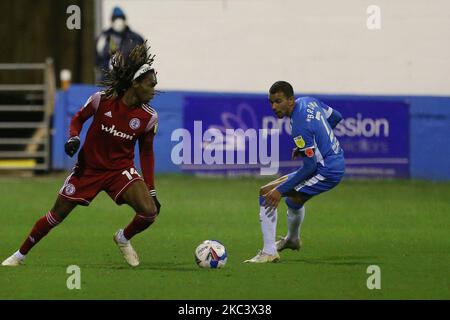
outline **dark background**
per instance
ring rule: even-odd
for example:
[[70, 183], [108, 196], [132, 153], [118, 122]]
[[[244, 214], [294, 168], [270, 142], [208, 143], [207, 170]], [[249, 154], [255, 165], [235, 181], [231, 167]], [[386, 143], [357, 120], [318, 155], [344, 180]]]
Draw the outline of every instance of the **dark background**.
[[[61, 69], [68, 69], [72, 71], [72, 83], [94, 83], [95, 47], [94, 22], [94, 2], [87, 0], [21, 0], [9, 1], [1, 0], [0, 5], [0, 12], [1, 16], [0, 23], [0, 63], [43, 63], [47, 57], [52, 57], [54, 62], [56, 80], [59, 88], [59, 73]], [[0, 83], [37, 83], [42, 81], [42, 72], [24, 71], [20, 72], [0, 71]], [[81, 29], [69, 30], [65, 24], [71, 14], [65, 13], [69, 5], [78, 5], [81, 10]]]

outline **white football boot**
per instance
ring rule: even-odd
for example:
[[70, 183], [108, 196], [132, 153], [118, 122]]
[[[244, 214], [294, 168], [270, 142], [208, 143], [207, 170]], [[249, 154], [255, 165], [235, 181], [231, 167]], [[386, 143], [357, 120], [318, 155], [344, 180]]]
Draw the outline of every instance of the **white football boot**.
[[288, 239], [282, 236], [280, 236], [278, 241], [276, 243], [276, 247], [277, 251], [281, 251], [288, 248], [294, 250], [299, 251], [302, 246], [302, 244], [301, 240], [297, 239], [293, 240], [292, 239]]
[[12, 255], [3, 261], [1, 265], [3, 266], [7, 266], [12, 267], [18, 266], [23, 264], [23, 260], [25, 259], [21, 259], [17, 258], [15, 254]]
[[245, 262], [243, 263], [274, 263], [279, 261], [280, 259], [278, 252], [274, 252], [276, 253], [274, 255], [270, 255], [260, 250], [256, 256], [251, 259], [243, 261]]
[[129, 265], [133, 267], [135, 267], [139, 265], [139, 258], [136, 252], [129, 241], [123, 242], [125, 241], [120, 241], [118, 237], [119, 232], [123, 233], [122, 229], [118, 230], [113, 237], [114, 242], [115, 242], [122, 253], [124, 258]]

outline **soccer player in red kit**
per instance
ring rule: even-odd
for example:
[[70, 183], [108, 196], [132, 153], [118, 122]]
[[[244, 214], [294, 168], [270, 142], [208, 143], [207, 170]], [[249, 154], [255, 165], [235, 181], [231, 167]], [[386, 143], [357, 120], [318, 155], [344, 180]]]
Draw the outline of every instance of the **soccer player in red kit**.
[[[70, 138], [65, 145], [65, 152], [72, 157], [80, 146], [79, 136], [84, 122], [92, 116], [93, 121], [89, 128], [85, 141], [78, 155], [78, 162], [60, 190], [54, 206], [42, 217], [36, 223], [18, 251], [5, 260], [1, 265], [8, 266], [17, 266], [22, 264], [30, 249], [54, 227], [61, 223], [77, 205], [88, 206], [100, 191], [104, 191], [119, 205], [125, 203], [135, 210], [135, 215], [129, 225], [115, 233], [113, 239], [119, 248], [128, 264], [132, 266], [139, 266], [139, 257], [129, 241], [132, 237], [146, 229], [152, 224], [159, 213], [160, 205], [156, 197], [154, 181], [154, 163], [153, 142], [158, 120], [156, 111], [146, 104], [155, 96], [156, 73], [152, 66], [154, 56], [148, 54], [148, 49], [146, 43], [135, 47], [128, 57], [124, 58], [120, 53], [116, 53], [112, 60], [112, 69], [107, 71], [106, 90], [93, 94], [81, 109], [72, 119], [70, 126]], [[140, 160], [143, 178], [139, 174], [133, 163], [135, 142], [139, 142]]]

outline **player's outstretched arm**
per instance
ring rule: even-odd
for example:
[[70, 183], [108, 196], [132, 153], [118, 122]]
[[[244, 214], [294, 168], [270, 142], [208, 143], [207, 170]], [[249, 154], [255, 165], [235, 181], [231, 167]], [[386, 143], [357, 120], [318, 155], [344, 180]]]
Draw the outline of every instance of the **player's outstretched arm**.
[[146, 184], [152, 197], [159, 214], [161, 205], [157, 198], [155, 185], [154, 178], [154, 158], [153, 143], [155, 134], [154, 130], [150, 130], [149, 132], [139, 138], [139, 143], [140, 161], [143, 177]]
[[73, 117], [70, 124], [69, 129], [69, 138], [64, 147], [66, 154], [72, 157], [78, 150], [80, 146], [80, 140], [79, 136], [81, 132], [84, 122], [94, 115], [97, 109], [100, 102], [101, 97], [101, 93], [98, 92], [89, 97], [85, 104]]
[[309, 178], [313, 175], [317, 168], [317, 163], [314, 154], [313, 148], [309, 148], [304, 150], [305, 156], [303, 159], [304, 165], [293, 175], [286, 181], [277, 187], [276, 189], [283, 195], [292, 190], [299, 184], [303, 181]]

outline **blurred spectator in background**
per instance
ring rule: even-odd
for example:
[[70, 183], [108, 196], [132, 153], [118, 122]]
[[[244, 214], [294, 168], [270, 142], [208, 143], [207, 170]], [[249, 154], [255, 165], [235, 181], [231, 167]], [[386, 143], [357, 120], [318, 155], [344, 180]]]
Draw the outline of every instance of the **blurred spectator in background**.
[[110, 57], [117, 51], [121, 51], [124, 56], [126, 57], [136, 45], [140, 45], [144, 42], [143, 38], [138, 34], [132, 31], [127, 24], [126, 17], [123, 11], [120, 7], [114, 7], [111, 18], [111, 27], [101, 33], [96, 42], [96, 82], [98, 83], [104, 80], [104, 74], [101, 69], [109, 70], [110, 64]]

